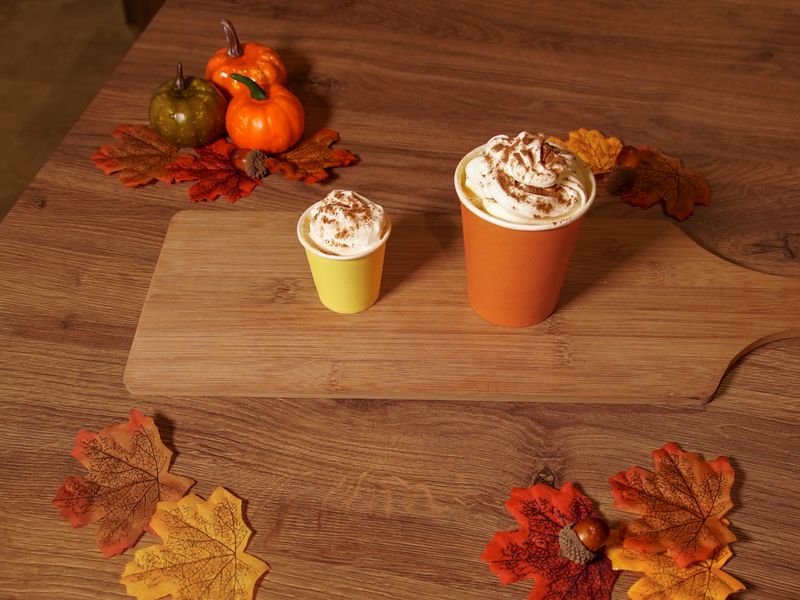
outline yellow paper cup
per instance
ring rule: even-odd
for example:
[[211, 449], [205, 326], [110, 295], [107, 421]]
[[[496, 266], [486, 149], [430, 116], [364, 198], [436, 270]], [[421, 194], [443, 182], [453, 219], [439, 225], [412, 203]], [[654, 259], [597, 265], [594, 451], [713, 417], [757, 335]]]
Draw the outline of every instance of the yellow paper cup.
[[380, 291], [386, 243], [391, 232], [391, 225], [388, 220], [384, 234], [377, 244], [358, 254], [349, 256], [338, 256], [325, 253], [314, 246], [308, 238], [308, 218], [312, 206], [303, 213], [298, 221], [297, 232], [298, 239], [305, 249], [308, 262], [320, 301], [327, 308], [335, 312], [349, 314], [361, 312], [369, 308], [377, 301]]

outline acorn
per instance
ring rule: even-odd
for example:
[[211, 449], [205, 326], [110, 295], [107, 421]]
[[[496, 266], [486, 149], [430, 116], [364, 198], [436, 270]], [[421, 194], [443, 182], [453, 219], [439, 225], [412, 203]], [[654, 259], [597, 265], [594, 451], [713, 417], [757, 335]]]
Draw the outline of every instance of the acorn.
[[251, 150], [246, 148], [241, 148], [237, 147], [233, 149], [230, 155], [230, 160], [236, 167], [242, 171], [246, 171], [246, 164], [247, 158]]
[[617, 166], [633, 168], [638, 168], [640, 161], [640, 153], [638, 149], [633, 146], [628, 145], [623, 147], [617, 156], [616, 161], [615, 160]]
[[256, 179], [260, 179], [267, 176], [269, 172], [266, 162], [268, 155], [260, 150], [254, 149], [241, 148], [237, 147], [231, 152], [230, 159], [234, 166], [243, 171], [250, 177]]
[[604, 520], [594, 517], [589, 517], [575, 524], [570, 524], [561, 529], [559, 536], [560, 555], [570, 559], [577, 564], [585, 564], [595, 559], [608, 538], [609, 528]]
[[609, 529], [607, 523], [602, 519], [594, 517], [588, 517], [573, 526], [573, 530], [586, 548], [591, 551], [596, 553], [603, 547], [609, 535]]

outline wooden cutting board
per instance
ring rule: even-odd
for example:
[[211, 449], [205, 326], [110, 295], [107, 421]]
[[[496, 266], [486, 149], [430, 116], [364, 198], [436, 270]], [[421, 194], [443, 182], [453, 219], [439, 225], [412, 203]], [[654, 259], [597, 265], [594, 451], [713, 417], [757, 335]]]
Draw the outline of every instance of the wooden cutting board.
[[324, 309], [317, 299], [302, 247], [295, 237], [296, 213], [183, 211], [171, 222], [142, 312], [123, 380], [134, 395], [240, 396], [542, 401], [554, 402], [699, 404], [711, 398], [727, 368], [742, 354], [767, 341], [800, 335], [800, 280], [762, 274], [730, 264], [702, 249], [666, 220], [586, 219], [556, 313], [544, 323], [525, 329], [509, 329], [484, 322], [467, 303], [459, 217], [455, 215], [428, 214], [396, 217], [388, 244], [381, 299], [369, 311], [354, 315], [339, 315]]

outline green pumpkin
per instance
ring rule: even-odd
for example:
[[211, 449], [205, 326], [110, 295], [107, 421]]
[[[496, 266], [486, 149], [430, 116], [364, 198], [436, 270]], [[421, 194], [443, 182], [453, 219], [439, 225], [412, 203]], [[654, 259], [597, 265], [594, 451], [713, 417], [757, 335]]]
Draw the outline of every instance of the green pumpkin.
[[149, 118], [151, 126], [165, 142], [182, 147], [197, 147], [207, 145], [223, 135], [225, 128], [225, 121], [227, 102], [223, 95], [210, 81], [197, 77], [184, 77], [180, 62], [177, 69], [177, 77], [164, 82], [153, 94], [149, 108]]

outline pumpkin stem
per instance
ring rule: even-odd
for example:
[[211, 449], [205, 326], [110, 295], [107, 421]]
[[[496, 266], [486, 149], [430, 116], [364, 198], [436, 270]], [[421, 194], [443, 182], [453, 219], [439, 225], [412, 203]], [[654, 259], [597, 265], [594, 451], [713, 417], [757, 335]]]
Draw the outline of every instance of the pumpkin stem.
[[179, 62], [177, 65], [177, 70], [175, 82], [175, 89], [177, 92], [181, 92], [185, 91], [186, 87], [186, 83], [183, 72], [182, 63]]
[[258, 100], [267, 100], [268, 97], [264, 89], [251, 79], [243, 75], [236, 73], [230, 75], [230, 78], [247, 86], [253, 99]]
[[227, 42], [227, 56], [234, 58], [242, 57], [244, 51], [231, 21], [222, 18], [221, 23]]

